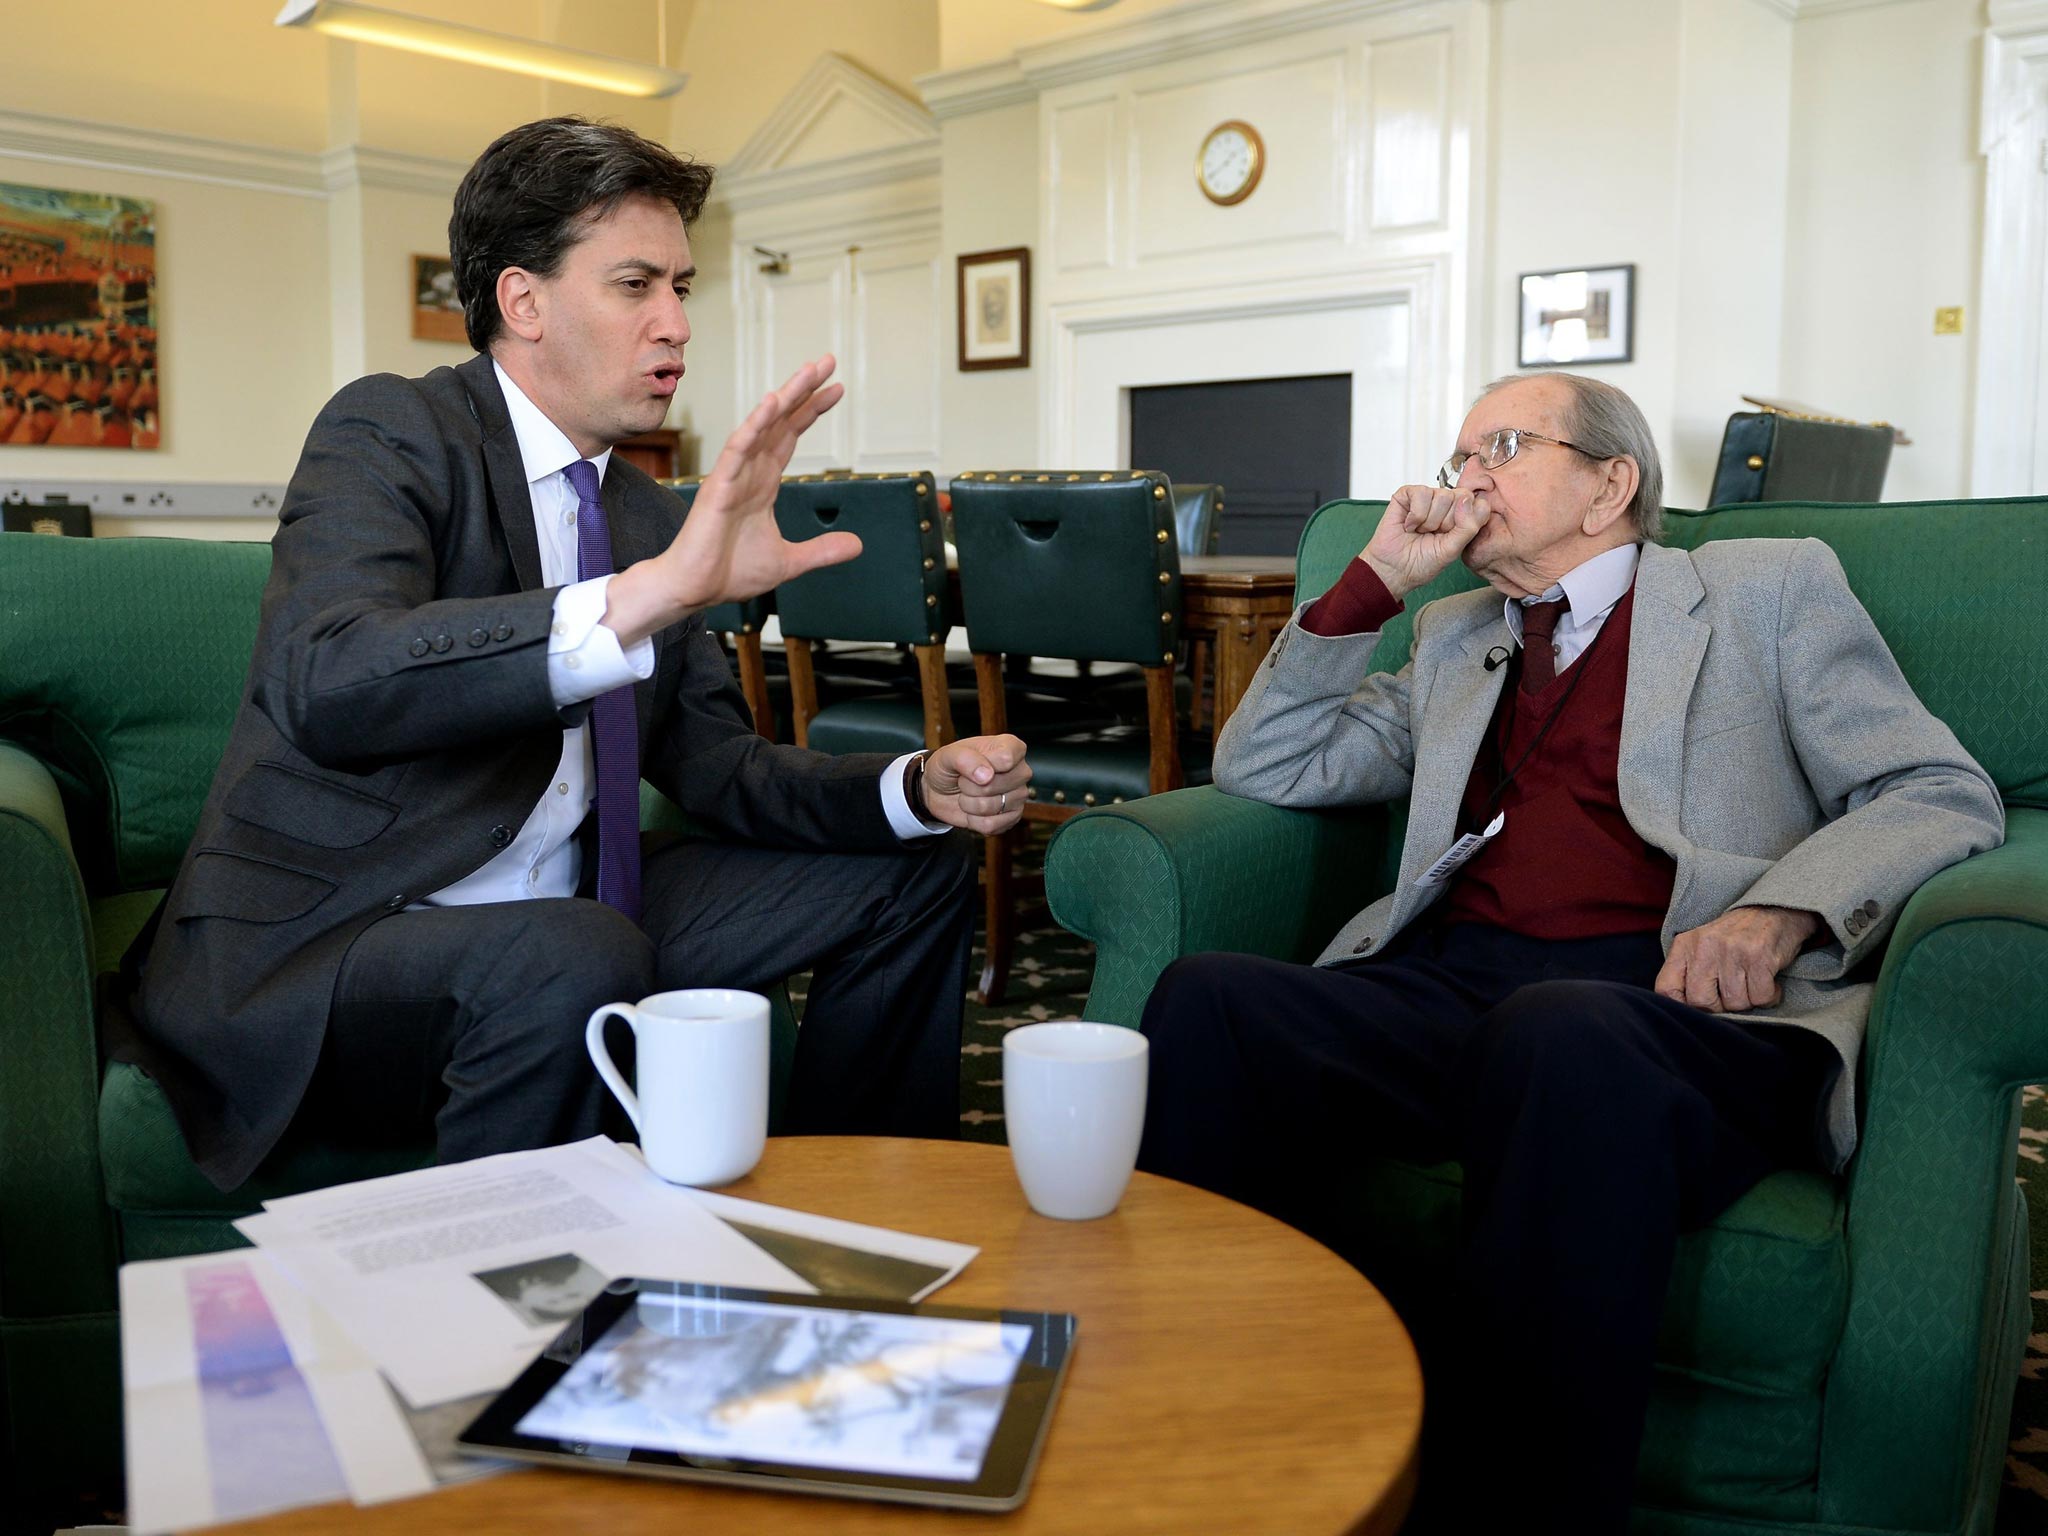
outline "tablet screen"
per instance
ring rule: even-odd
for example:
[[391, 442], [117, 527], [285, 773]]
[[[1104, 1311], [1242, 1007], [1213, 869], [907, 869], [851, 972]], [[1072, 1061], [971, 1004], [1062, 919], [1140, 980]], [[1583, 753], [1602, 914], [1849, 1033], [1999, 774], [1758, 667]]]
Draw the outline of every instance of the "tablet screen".
[[989, 1509], [1015, 1509], [1025, 1497], [1076, 1335], [1077, 1320], [1064, 1313], [950, 1307], [885, 1299], [809, 1296], [661, 1280], [615, 1279], [458, 1439], [463, 1449], [587, 1468], [806, 1492]]
[[963, 1481], [977, 1479], [1032, 1330], [1021, 1324], [853, 1310], [839, 1311], [646, 1290], [513, 1427], [520, 1435], [660, 1449], [680, 1454]]

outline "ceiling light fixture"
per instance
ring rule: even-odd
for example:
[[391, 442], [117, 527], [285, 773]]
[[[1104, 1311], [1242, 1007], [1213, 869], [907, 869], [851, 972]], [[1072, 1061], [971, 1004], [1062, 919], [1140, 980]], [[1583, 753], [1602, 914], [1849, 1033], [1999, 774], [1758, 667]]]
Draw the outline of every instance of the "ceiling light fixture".
[[302, 26], [347, 40], [394, 47], [417, 53], [644, 98], [675, 95], [688, 82], [687, 74], [659, 67], [344, 0], [288, 0], [274, 21], [280, 27]]

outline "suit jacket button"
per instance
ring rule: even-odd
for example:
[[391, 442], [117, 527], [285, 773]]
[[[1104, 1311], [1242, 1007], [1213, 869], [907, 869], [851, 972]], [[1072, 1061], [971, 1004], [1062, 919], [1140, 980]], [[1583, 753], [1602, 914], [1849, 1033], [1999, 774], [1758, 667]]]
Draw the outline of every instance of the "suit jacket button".
[[1363, 954], [1372, 947], [1374, 941], [1372, 936], [1366, 936], [1354, 944], [1352, 952], [1356, 954]]
[[387, 910], [395, 912], [403, 909], [407, 903], [407, 898], [403, 893], [390, 897], [386, 904]]
[[490, 833], [490, 840], [495, 847], [502, 849], [508, 846], [513, 840], [513, 831], [506, 825], [501, 824], [493, 827]]
[[422, 657], [428, 654], [430, 648], [427, 641], [423, 638], [416, 638], [409, 647], [409, 653], [415, 657]]
[[468, 637], [468, 643], [473, 648], [479, 648], [486, 644], [489, 638], [488, 632], [480, 627], [471, 631]]
[[512, 626], [500, 623], [492, 632], [492, 638], [501, 643], [511, 638], [514, 632]]
[[443, 633], [436, 636], [433, 642], [433, 650], [438, 653], [445, 653], [453, 647], [453, 640], [449, 635]]

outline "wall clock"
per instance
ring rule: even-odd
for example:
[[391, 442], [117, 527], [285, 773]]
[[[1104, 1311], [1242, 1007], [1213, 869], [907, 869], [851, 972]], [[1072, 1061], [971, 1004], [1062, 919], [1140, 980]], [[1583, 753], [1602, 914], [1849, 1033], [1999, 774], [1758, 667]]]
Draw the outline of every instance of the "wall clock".
[[1229, 120], [1218, 125], [1206, 136], [1197, 155], [1196, 170], [1198, 183], [1204, 195], [1217, 205], [1228, 206], [1244, 201], [1256, 187], [1263, 171], [1264, 157], [1263, 141], [1255, 128], [1241, 120]]

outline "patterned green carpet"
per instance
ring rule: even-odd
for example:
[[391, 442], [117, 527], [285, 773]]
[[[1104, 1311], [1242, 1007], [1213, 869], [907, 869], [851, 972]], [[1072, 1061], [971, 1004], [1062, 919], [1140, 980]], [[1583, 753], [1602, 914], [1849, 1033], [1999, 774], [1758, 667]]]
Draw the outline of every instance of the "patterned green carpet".
[[[2033, 1243], [2034, 1326], [2016, 1390], [2004, 1486], [1994, 1536], [2037, 1536], [2048, 1531], [2048, 1090], [2026, 1089], [2019, 1149], [2019, 1176], [2026, 1192]], [[1006, 1002], [988, 1009], [968, 1001], [962, 1065], [962, 1134], [965, 1139], [1002, 1142], [1001, 1041], [1008, 1029], [1027, 1023], [1082, 1017], [1093, 967], [1092, 947], [1041, 919], [1044, 926], [1022, 933]], [[977, 944], [973, 973], [978, 975], [982, 956]]]

